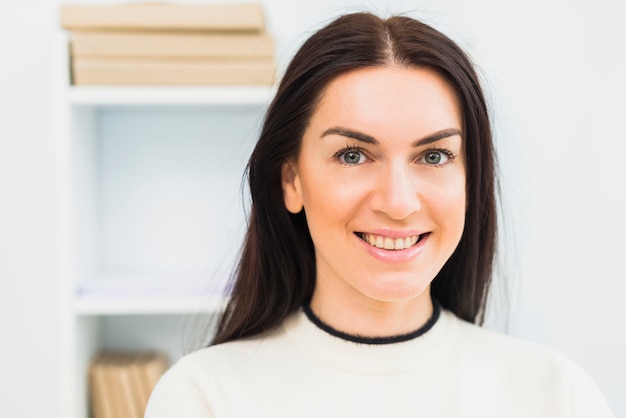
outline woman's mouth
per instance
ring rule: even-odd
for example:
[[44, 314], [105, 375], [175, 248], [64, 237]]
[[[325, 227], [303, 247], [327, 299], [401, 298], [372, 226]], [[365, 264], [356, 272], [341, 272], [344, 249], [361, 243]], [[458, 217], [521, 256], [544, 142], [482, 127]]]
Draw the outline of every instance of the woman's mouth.
[[427, 235], [427, 234], [416, 235], [399, 238], [394, 238], [373, 234], [360, 232], [356, 232], [355, 234], [370, 245], [377, 248], [382, 249], [396, 251], [407, 249], [417, 244], [421, 239]]

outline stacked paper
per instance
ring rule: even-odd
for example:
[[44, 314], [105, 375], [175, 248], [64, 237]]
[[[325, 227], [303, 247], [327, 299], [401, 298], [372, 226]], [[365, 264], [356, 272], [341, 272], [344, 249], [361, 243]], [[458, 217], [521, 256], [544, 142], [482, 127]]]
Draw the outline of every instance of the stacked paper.
[[72, 80], [75, 85], [270, 85], [274, 83], [275, 67], [273, 38], [265, 31], [263, 11], [260, 4], [184, 4], [147, 3], [119, 5], [61, 5], [61, 26], [72, 31], [71, 44]]
[[169, 366], [165, 355], [155, 353], [129, 354], [105, 352], [99, 355], [92, 364], [89, 371], [92, 418], [139, 418], [143, 417], [150, 394], [159, 379]]

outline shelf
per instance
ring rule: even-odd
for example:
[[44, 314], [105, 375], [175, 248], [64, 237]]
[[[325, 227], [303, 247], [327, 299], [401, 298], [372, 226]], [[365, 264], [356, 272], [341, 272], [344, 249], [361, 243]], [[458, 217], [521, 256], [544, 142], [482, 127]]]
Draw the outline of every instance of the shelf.
[[225, 297], [196, 295], [170, 297], [166, 296], [156, 297], [132, 297], [92, 296], [79, 296], [74, 299], [74, 311], [77, 316], [140, 315], [187, 314], [211, 314], [219, 312], [225, 304]]
[[202, 286], [197, 279], [183, 276], [152, 275], [144, 274], [132, 274], [121, 272], [109, 272], [97, 274], [77, 288], [74, 297], [74, 311], [76, 315], [141, 315], [166, 314], [217, 313], [225, 306], [226, 299], [223, 295], [223, 285]]
[[150, 87], [139, 86], [123, 87], [99, 86], [69, 86], [68, 91], [68, 102], [73, 105], [97, 106], [108, 105], [116, 106], [125, 105], [136, 105], [141, 106], [152, 105], [156, 106], [169, 105], [213, 105], [224, 106], [233, 105], [237, 106], [248, 105], [268, 105], [275, 92], [275, 87], [271, 86], [196, 86], [172, 87], [168, 86]]
[[227, 300], [225, 288], [245, 233], [245, 215], [242, 208], [241, 177], [258, 135], [264, 112], [275, 94], [276, 86], [69, 86], [68, 38], [62, 33], [58, 57], [56, 136], [58, 255], [59, 296], [63, 319], [59, 327], [60, 359], [64, 372], [62, 387], [63, 417], [80, 418], [89, 417], [89, 367], [94, 356], [103, 349], [126, 351], [159, 351], [175, 361], [191, 349], [205, 347]]

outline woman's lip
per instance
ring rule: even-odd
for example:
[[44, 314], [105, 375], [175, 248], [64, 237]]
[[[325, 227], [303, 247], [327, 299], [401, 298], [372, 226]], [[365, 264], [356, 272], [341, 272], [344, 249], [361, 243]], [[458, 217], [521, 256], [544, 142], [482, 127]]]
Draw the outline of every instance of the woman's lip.
[[407, 230], [407, 229], [400, 230], [394, 229], [375, 229], [377, 230], [356, 231], [361, 234], [365, 234], [376, 235], [387, 237], [395, 239], [398, 238], [404, 238], [414, 236], [418, 236], [424, 234], [424, 232], [416, 229]]
[[371, 245], [356, 235], [357, 239], [370, 256], [384, 263], [395, 264], [405, 263], [412, 260], [420, 254], [424, 248], [431, 233], [421, 234], [420, 240], [414, 245], [408, 248], [401, 250], [386, 250]]

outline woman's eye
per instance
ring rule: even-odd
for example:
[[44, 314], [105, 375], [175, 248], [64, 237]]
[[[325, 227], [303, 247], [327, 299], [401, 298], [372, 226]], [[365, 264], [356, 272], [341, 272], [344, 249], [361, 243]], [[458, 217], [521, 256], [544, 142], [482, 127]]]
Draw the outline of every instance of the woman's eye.
[[350, 165], [356, 165], [364, 163], [368, 159], [363, 152], [358, 150], [347, 150], [339, 154], [339, 159], [342, 163]]
[[445, 152], [441, 150], [433, 150], [425, 153], [421, 161], [429, 165], [441, 165], [447, 163], [451, 158], [451, 156]]

